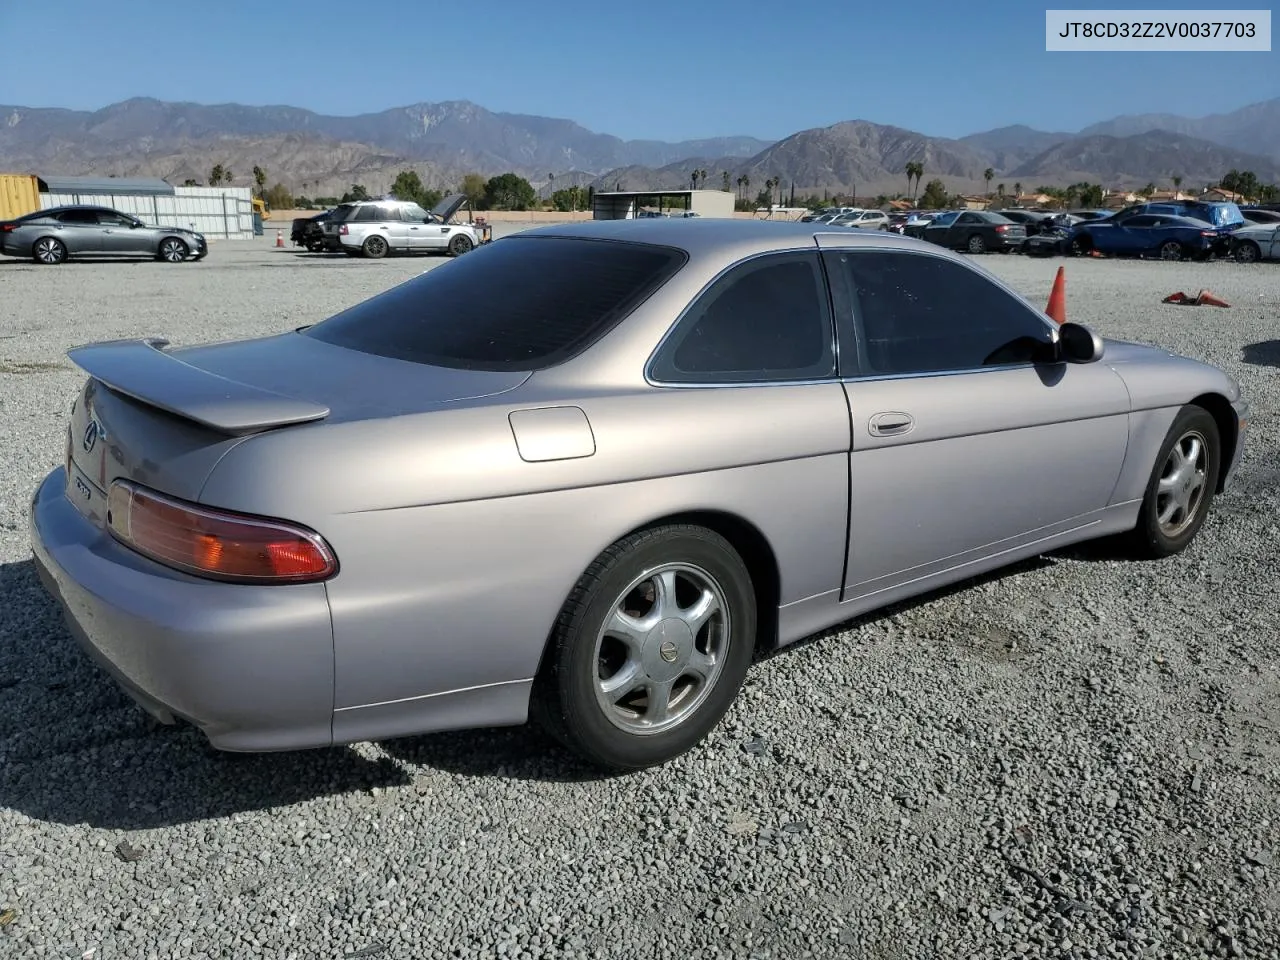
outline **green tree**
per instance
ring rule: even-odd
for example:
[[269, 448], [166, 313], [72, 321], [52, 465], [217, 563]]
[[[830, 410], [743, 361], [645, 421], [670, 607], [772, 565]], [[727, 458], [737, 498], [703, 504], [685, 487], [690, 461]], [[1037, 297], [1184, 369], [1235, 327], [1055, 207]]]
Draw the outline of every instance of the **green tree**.
[[995, 175], [993, 168], [987, 167], [983, 173], [983, 177], [986, 184], [987, 195], [990, 196], [990, 184]]
[[226, 177], [226, 171], [224, 167], [221, 163], [216, 163], [211, 170], [208, 179], [209, 186], [216, 186], [221, 185]]
[[554, 209], [560, 212], [571, 212], [581, 210], [588, 206], [587, 191], [577, 185], [556, 191], [551, 198]]
[[464, 176], [459, 192], [463, 193], [473, 208], [479, 208], [484, 202], [486, 191], [486, 182], [484, 177], [477, 173], [469, 173]]
[[1082, 207], [1089, 208], [1097, 208], [1102, 206], [1104, 201], [1104, 192], [1103, 187], [1099, 184], [1082, 183], [1079, 195], [1079, 202]]
[[1240, 177], [1239, 171], [1232, 169], [1225, 174], [1221, 180], [1221, 187], [1226, 190], [1234, 192], [1238, 192]]
[[264, 192], [267, 180], [267, 173], [262, 167], [255, 165], [252, 169], [253, 178], [258, 191], [259, 198], [266, 198]]
[[1183, 181], [1183, 177], [1179, 176], [1172, 176], [1171, 181], [1175, 190], [1175, 192], [1180, 190], [1180, 187]]
[[925, 209], [941, 209], [948, 206], [949, 197], [944, 183], [939, 179], [934, 178], [925, 188], [924, 192], [919, 201], [919, 205]]
[[340, 203], [348, 203], [362, 201], [370, 199], [366, 188], [361, 184], [352, 184], [349, 190], [340, 199]]
[[722, 188], [723, 192], [731, 192], [731, 186], [730, 175], [728, 171], [724, 170], [722, 173]]
[[282, 183], [277, 183], [261, 194], [263, 198], [272, 210], [282, 210], [294, 208], [295, 200], [286, 186]]
[[1006, 187], [1004, 183], [997, 184], [997, 194], [1002, 200], [1006, 194]]
[[484, 203], [487, 208], [523, 211], [534, 205], [537, 199], [537, 192], [526, 179], [512, 172], [508, 172], [491, 178], [486, 182], [484, 192]]
[[183, 186], [188, 187], [194, 187], [199, 185], [195, 179], [191, 178], [188, 178], [184, 181]]
[[410, 170], [402, 170], [397, 175], [392, 184], [390, 192], [396, 199], [416, 202], [421, 206], [428, 209], [435, 206], [441, 199], [440, 192], [425, 187], [416, 171]]

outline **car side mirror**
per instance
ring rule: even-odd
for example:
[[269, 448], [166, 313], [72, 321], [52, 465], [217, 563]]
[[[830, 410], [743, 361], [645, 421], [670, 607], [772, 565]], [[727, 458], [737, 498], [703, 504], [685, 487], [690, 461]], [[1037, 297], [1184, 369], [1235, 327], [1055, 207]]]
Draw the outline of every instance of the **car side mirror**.
[[1104, 345], [1102, 339], [1090, 329], [1080, 324], [1068, 322], [1062, 324], [1059, 328], [1058, 350], [1060, 358], [1065, 362], [1082, 364], [1095, 362], [1101, 359], [1104, 353]]

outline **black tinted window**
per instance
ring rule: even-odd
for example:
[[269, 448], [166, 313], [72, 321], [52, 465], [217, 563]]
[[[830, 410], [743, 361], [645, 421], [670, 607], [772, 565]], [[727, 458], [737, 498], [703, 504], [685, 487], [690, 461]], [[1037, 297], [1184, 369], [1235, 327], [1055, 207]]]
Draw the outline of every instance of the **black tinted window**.
[[353, 218], [355, 222], [367, 222], [378, 221], [387, 219], [385, 210], [375, 205], [368, 205], [357, 208], [355, 217]]
[[829, 269], [842, 272], [859, 328], [863, 373], [871, 375], [904, 374], [971, 369], [985, 366], [1048, 360], [1054, 354], [1049, 326], [1029, 308], [976, 271], [961, 264], [935, 256], [893, 252], [853, 251], [828, 255]]
[[681, 320], [654, 365], [653, 374], [661, 380], [679, 382], [740, 382], [809, 379], [834, 375], [833, 333], [817, 254], [799, 253], [767, 256], [752, 260], [727, 273], [699, 298]]
[[1157, 222], [1157, 217], [1150, 215], [1138, 215], [1126, 219], [1123, 224], [1127, 227], [1149, 227], [1153, 225]]
[[96, 225], [98, 222], [98, 216], [96, 211], [92, 210], [68, 210], [58, 216], [59, 221], [63, 223], [74, 224], [91, 224]]
[[357, 305], [306, 330], [305, 335], [362, 352], [439, 366], [486, 370], [534, 370], [569, 359], [601, 337], [685, 263], [684, 252], [654, 245], [566, 238], [514, 236], [493, 242]]

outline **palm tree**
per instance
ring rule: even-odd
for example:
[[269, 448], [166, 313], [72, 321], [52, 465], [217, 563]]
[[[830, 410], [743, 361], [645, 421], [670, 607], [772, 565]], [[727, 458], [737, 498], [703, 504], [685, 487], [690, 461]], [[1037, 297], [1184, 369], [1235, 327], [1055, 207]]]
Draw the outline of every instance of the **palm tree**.
[[722, 188], [723, 192], [730, 192], [730, 173], [726, 170], [722, 170]]
[[743, 174], [741, 179], [743, 190], [743, 196], [744, 200], [748, 198], [748, 194], [751, 181], [749, 176], [747, 174]]
[[1022, 196], [1022, 186], [1021, 182], [1015, 182], [1014, 186], [1015, 198]]
[[1004, 183], [997, 184], [997, 193], [999, 197], [1003, 199], [1005, 195], [1006, 191], [1006, 187]]
[[911, 192], [913, 178], [915, 175], [915, 162], [908, 162], [905, 167], [908, 183], [908, 189], [907, 193], [910, 198]]
[[990, 195], [990, 183], [994, 176], [994, 172], [992, 168], [989, 167], [985, 169], [983, 176], [986, 183], [987, 192], [988, 198]]
[[1179, 176], [1173, 176], [1171, 180], [1175, 189], [1175, 196], [1180, 192], [1180, 186], [1183, 181], [1183, 177]]

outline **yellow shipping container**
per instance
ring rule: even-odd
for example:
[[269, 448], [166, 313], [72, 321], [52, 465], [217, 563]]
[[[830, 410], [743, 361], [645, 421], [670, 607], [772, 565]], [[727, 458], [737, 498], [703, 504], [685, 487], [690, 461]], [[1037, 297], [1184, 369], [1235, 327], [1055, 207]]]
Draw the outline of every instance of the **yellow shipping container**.
[[39, 188], [36, 176], [26, 174], [0, 174], [0, 220], [9, 220], [40, 210]]

